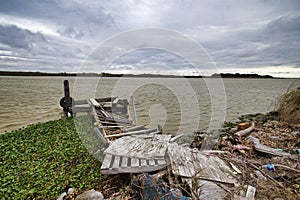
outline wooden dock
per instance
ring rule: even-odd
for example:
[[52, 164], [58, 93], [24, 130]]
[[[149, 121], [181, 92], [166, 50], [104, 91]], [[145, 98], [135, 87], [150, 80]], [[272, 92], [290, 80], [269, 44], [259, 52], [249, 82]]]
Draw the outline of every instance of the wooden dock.
[[[143, 125], [136, 125], [136, 113], [134, 113], [134, 123], [129, 119], [128, 110], [129, 102], [125, 99], [120, 99], [115, 97], [81, 100], [74, 100], [70, 97], [68, 81], [64, 81], [65, 95], [60, 102], [67, 117], [69, 113], [73, 118], [78, 113], [87, 113], [92, 120], [93, 128], [95, 134], [102, 143], [100, 151], [103, 155], [101, 170], [101, 174], [136, 173], [141, 173], [157, 171], [169, 168], [175, 176], [181, 178], [181, 181], [187, 184], [192, 192], [193, 199], [224, 199], [238, 184], [236, 174], [240, 172], [238, 168], [231, 163], [225, 162], [216, 155], [220, 151], [199, 151], [176, 143], [176, 140], [183, 135], [179, 135], [174, 137], [163, 133], [161, 126], [155, 129], [150, 129]], [[249, 187], [247, 193], [248, 197], [254, 197], [255, 189]], [[259, 143], [256, 143], [256, 149], [263, 149]], [[133, 112], [135, 111], [133, 106]]]
[[[151, 172], [170, 168], [174, 175], [181, 178], [191, 189], [193, 198], [208, 199], [224, 199], [230, 190], [234, 190], [238, 183], [236, 174], [240, 171], [234, 166], [225, 162], [216, 155], [217, 151], [204, 152], [178, 145], [175, 141], [183, 135], [174, 137], [162, 133], [160, 126], [156, 129], [150, 129], [143, 125], [137, 125], [128, 119], [128, 102], [115, 98], [88, 99], [85, 101], [76, 101], [72, 112], [81, 111], [87, 112], [92, 119], [94, 125], [94, 129], [97, 135], [106, 148], [102, 149], [103, 159], [101, 169], [101, 174], [136, 173], [140, 173]], [[85, 109], [78, 107], [86, 107]]]

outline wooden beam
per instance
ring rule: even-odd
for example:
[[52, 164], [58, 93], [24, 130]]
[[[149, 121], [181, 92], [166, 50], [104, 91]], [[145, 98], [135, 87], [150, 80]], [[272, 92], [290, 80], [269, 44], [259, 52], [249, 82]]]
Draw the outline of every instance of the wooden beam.
[[99, 139], [100, 139], [106, 149], [109, 145], [109, 143], [105, 137], [105, 133], [102, 133], [100, 129], [98, 127], [94, 127], [94, 131], [95, 131]]
[[88, 99], [88, 103], [92, 106], [96, 107], [100, 107], [100, 104], [94, 99]]
[[114, 101], [117, 97], [106, 97], [104, 98], [100, 98], [94, 99], [98, 102], [101, 103], [104, 102], [102, 103], [106, 102], [110, 102]]
[[88, 104], [87, 100], [75, 100], [74, 103], [75, 105], [79, 105]]
[[79, 112], [90, 112], [90, 109], [92, 108], [88, 107], [81, 107], [75, 106], [74, 108], [73, 106], [73, 111], [74, 113]]
[[261, 152], [275, 156], [288, 157], [292, 158], [295, 157], [295, 158], [298, 156], [294, 156], [288, 153], [279, 151], [277, 149], [269, 147], [269, 146], [264, 145], [260, 143], [259, 139], [255, 138], [256, 137], [249, 136], [249, 138], [252, 142], [253, 140], [255, 150]]
[[244, 130], [239, 131], [234, 134], [235, 135], [236, 135], [240, 137], [246, 137], [250, 135], [251, 133], [255, 128], [255, 123], [253, 122], [251, 126]]
[[130, 128], [124, 130], [124, 132], [128, 132], [140, 130], [145, 130], [146, 129], [144, 125], [139, 125], [141, 126], [134, 126]]
[[157, 129], [149, 129], [145, 130], [142, 130], [130, 132], [123, 133], [110, 135], [106, 136], [106, 138], [118, 137], [125, 136], [133, 135], [142, 134], [152, 133], [156, 132], [154, 133], [158, 132]]

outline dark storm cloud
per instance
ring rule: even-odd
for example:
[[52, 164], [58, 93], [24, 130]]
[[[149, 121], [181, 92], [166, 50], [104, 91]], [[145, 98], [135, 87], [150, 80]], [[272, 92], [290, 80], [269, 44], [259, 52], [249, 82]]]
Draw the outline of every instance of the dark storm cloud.
[[97, 6], [89, 5], [85, 5], [71, 1], [62, 1], [50, 0], [42, 1], [30, 0], [26, 1], [18, 0], [14, 0], [10, 1], [2, 1], [0, 8], [0, 13], [17, 17], [25, 17], [31, 20], [36, 20], [42, 22], [48, 23], [56, 27], [56, 31], [63, 36], [80, 39], [85, 36], [86, 38], [97, 35], [97, 31], [99, 34], [102, 27], [110, 27], [114, 26], [114, 21], [110, 14], [106, 13], [104, 8], [99, 3]]
[[6, 26], [0, 25], [0, 43], [6, 45], [7, 45], [13, 48], [22, 48], [26, 49], [33, 48], [34, 43], [44, 42], [46, 41], [44, 37], [41, 33], [32, 33], [31, 31], [27, 30], [21, 29], [14, 25], [10, 25]]

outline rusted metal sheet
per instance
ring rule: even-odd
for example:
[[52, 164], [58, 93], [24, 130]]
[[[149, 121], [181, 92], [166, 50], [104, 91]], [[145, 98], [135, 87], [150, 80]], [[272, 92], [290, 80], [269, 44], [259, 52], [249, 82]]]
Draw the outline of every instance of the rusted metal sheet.
[[164, 159], [166, 153], [167, 147], [167, 145], [171, 138], [171, 135], [137, 135], [135, 136], [126, 136], [118, 139], [112, 142], [110, 146], [104, 151], [104, 154], [108, 154], [112, 155], [123, 156], [141, 159], [139, 158], [146, 159]]

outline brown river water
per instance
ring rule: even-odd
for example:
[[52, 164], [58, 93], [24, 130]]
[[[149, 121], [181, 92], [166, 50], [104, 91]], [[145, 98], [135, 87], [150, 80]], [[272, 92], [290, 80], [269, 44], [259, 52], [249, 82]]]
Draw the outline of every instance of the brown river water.
[[[213, 129], [220, 126], [220, 121], [236, 119], [239, 115], [259, 112], [264, 113], [273, 110], [280, 95], [287, 91], [290, 86], [295, 87], [300, 85], [300, 79], [225, 79], [221, 80], [211, 79], [204, 80], [200, 79], [168, 78], [114, 78], [60, 77], [16, 77], [2, 76], [0, 80], [0, 134], [21, 128], [31, 124], [62, 118], [62, 110], [59, 105], [59, 101], [63, 96], [63, 80], [68, 79], [70, 83], [71, 96], [77, 100], [98, 97], [116, 96], [129, 99], [132, 94], [135, 98], [135, 105], [138, 124], [147, 124], [151, 127], [157, 127], [157, 124], [163, 125], [164, 131], [175, 135], [181, 133], [190, 134], [195, 130], [206, 130], [209, 128]], [[130, 104], [130, 112], [132, 107]]]

